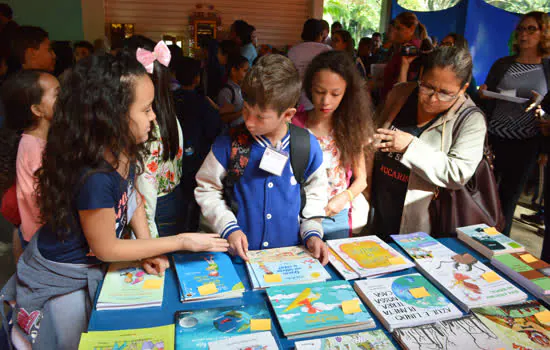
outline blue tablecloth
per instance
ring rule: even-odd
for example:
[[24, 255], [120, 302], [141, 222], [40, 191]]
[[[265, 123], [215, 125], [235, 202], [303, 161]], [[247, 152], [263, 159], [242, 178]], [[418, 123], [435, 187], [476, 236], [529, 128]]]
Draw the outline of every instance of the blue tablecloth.
[[[178, 311], [193, 310], [238, 305], [264, 301], [269, 305], [265, 291], [252, 291], [245, 267], [242, 262], [235, 262], [235, 267], [247, 291], [242, 299], [222, 300], [216, 300], [186, 304], [182, 304], [179, 299], [179, 294], [176, 276], [173, 269], [167, 270], [165, 282], [163, 304], [161, 308], [145, 308], [132, 310], [102, 311], [93, 310], [90, 320], [88, 330], [93, 331], [116, 330], [153, 327], [174, 323], [175, 313]], [[469, 253], [485, 264], [489, 264], [489, 260], [457, 240], [450, 238], [442, 238], [440, 242], [459, 254]], [[294, 342], [285, 338], [271, 309], [274, 328], [272, 332], [282, 349], [294, 349]], [[326, 267], [333, 280], [342, 280], [340, 276], [329, 263]], [[418, 272], [414, 267], [394, 273], [386, 276], [395, 276]], [[376, 322], [376, 329], [384, 329], [391, 340], [391, 335], [385, 330], [377, 318], [373, 316]], [[408, 255], [395, 244], [389, 244], [405, 256]], [[523, 291], [529, 295], [529, 299], [536, 299], [523, 288], [518, 286]], [[400, 347], [396, 343], [396, 348]], [[510, 282], [515, 283], [507, 278]]]

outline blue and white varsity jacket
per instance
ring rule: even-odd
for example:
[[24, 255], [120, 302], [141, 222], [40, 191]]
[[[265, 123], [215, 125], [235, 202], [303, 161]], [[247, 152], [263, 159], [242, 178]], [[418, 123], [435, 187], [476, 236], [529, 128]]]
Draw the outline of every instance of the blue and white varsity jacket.
[[[223, 197], [223, 182], [230, 162], [231, 144], [231, 136], [219, 136], [214, 143], [210, 152], [196, 175], [197, 185], [195, 197], [202, 210], [203, 215], [222, 238], [228, 238], [234, 231], [241, 230], [247, 235], [250, 250], [256, 250], [299, 245], [301, 239], [305, 243], [307, 239], [316, 236], [322, 238], [323, 232], [321, 219], [300, 219], [300, 187], [293, 175], [289, 158], [281, 176], [274, 175], [259, 168], [260, 161], [266, 148], [271, 145], [267, 138], [253, 135], [249, 162], [242, 176], [234, 186], [234, 198], [237, 202], [239, 210], [236, 217], [227, 205]], [[323, 166], [323, 154], [319, 144], [314, 135], [310, 134], [310, 155], [305, 174], [305, 190], [307, 201], [302, 213], [304, 217], [324, 216], [328, 199], [326, 189], [328, 185], [326, 171]], [[280, 142], [280, 149], [290, 155], [290, 132]]]

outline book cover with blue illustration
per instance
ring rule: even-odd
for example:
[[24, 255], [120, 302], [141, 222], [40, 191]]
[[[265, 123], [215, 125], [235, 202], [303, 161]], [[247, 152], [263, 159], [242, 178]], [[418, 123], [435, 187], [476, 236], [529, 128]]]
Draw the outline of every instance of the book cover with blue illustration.
[[[332, 334], [345, 331], [357, 331], [375, 327], [374, 320], [360, 300], [350, 284], [345, 281], [329, 281], [329, 282], [277, 287], [271, 287], [267, 289], [268, 297], [285, 336], [291, 339]], [[343, 302], [356, 301], [358, 308], [356, 312], [345, 314], [343, 308]]]
[[249, 261], [247, 263], [247, 267], [254, 289], [263, 289], [268, 287], [292, 284], [317, 282], [326, 281], [330, 276], [320, 262], [301, 246], [286, 247], [248, 252]]
[[352, 334], [334, 336], [325, 338], [309, 340], [299, 341], [296, 342], [296, 350], [334, 350], [338, 349], [353, 350], [396, 350], [396, 349], [392, 342], [384, 332], [383, 330], [373, 330], [375, 331], [370, 331]]
[[356, 281], [354, 287], [357, 292], [372, 310], [381, 320], [384, 325], [390, 332], [397, 328], [415, 326], [461, 317], [463, 313], [431, 283], [419, 273], [407, 275]]
[[256, 319], [263, 320], [271, 318], [266, 304], [262, 302], [257, 304], [240, 305], [192, 311], [181, 311], [177, 312], [175, 317], [176, 331], [176, 350], [185, 350], [208, 349], [208, 343], [219, 340], [241, 335], [254, 333], [251, 329], [251, 320]]
[[456, 254], [455, 252], [448, 248], [426, 233], [422, 232], [417, 232], [417, 233], [393, 235], [391, 237], [401, 248], [407, 252], [407, 254], [415, 260], [430, 259], [440, 257], [448, 257]]
[[[229, 256], [224, 253], [195, 253], [191, 254], [174, 254], [173, 257], [174, 264], [180, 286], [181, 302], [205, 299], [235, 297], [240, 297], [245, 290], [244, 286], [237, 273]], [[201, 294], [199, 287], [213, 284], [216, 286], [216, 291]]]

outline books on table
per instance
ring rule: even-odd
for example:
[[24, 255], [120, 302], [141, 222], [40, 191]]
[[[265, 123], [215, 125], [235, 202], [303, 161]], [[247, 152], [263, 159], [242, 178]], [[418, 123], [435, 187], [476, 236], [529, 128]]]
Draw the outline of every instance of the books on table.
[[524, 303], [502, 306], [496, 306], [473, 309], [474, 314], [505, 344], [504, 348], [509, 349], [550, 349], [550, 322], [548, 314], [550, 313], [546, 308], [536, 301], [529, 301]]
[[254, 251], [250, 251], [247, 253], [249, 260], [246, 265], [249, 276], [254, 289], [264, 289], [268, 287], [292, 284], [309, 283], [330, 280], [330, 276], [320, 262], [312, 256], [304, 247], [298, 246], [287, 247]]
[[157, 307], [162, 305], [164, 290], [164, 276], [150, 275], [141, 268], [140, 262], [123, 262], [111, 263], [104, 279], [98, 299], [96, 307], [97, 310], [107, 310], [128, 309], [150, 307]]
[[468, 253], [462, 254], [457, 254], [423, 232], [409, 235], [400, 235], [391, 237], [410, 254], [414, 254], [416, 264], [419, 270], [433, 283], [438, 287], [462, 309], [468, 311], [472, 308], [477, 307], [510, 304], [520, 302], [528, 299], [526, 294]]
[[164, 326], [149, 328], [112, 331], [95, 331], [82, 333], [78, 350], [120, 349], [153, 349], [174, 350], [174, 324]]
[[309, 340], [299, 341], [295, 343], [296, 350], [325, 350], [332, 349], [361, 350], [365, 349], [374, 350], [396, 350], [392, 342], [381, 329], [353, 334], [334, 336], [325, 338]]
[[491, 259], [491, 263], [497, 268], [537, 297], [540, 298], [548, 297], [550, 294], [550, 265], [528, 253], [515, 253], [495, 256]]
[[504, 349], [504, 343], [500, 341], [496, 335], [478, 319], [474, 316], [470, 315], [462, 318], [444, 321], [422, 326], [397, 329], [393, 332], [393, 336], [402, 347], [407, 350], [454, 350], [458, 349], [469, 350], [489, 350]]
[[267, 295], [285, 336], [290, 339], [327, 335], [340, 332], [358, 331], [375, 327], [375, 322], [349, 283], [345, 281], [328, 281], [328, 282], [309, 284], [274, 287], [267, 288]]
[[480, 224], [457, 228], [457, 237], [474, 249], [489, 259], [496, 255], [512, 253], [519, 253], [525, 251], [525, 247], [512, 239], [498, 232], [494, 227], [490, 227], [485, 224]]
[[[359, 237], [331, 240], [327, 241], [328, 246], [350, 267], [361, 277], [370, 277], [402, 270], [415, 266], [411, 262], [379, 238], [376, 236]], [[338, 264], [332, 264], [337, 270], [340, 268]], [[343, 276], [345, 273], [340, 271]]]
[[329, 261], [331, 264], [345, 280], [350, 280], [359, 279], [361, 276], [357, 273], [339, 256], [335, 253], [333, 249], [329, 247]]
[[237, 336], [252, 334], [268, 329], [272, 329], [272, 324], [267, 306], [263, 301], [259, 303], [215, 308], [190, 311], [178, 311], [175, 316], [176, 331], [175, 329], [176, 350], [185, 350], [208, 349], [208, 344], [212, 342]]
[[208, 349], [211, 350], [278, 350], [279, 348], [275, 339], [270, 332], [264, 331], [266, 332], [260, 332], [237, 336], [215, 341], [208, 343]]
[[237, 298], [241, 297], [245, 290], [244, 286], [235, 269], [229, 256], [224, 253], [194, 253], [190, 254], [174, 254], [173, 258], [175, 269], [179, 283], [180, 291], [180, 300], [183, 302], [189, 302], [212, 299], [220, 299]]
[[424, 277], [417, 273], [394, 277], [384, 277], [373, 279], [355, 281], [354, 287], [357, 293], [365, 302], [382, 323], [390, 332], [397, 328], [421, 325], [461, 317], [463, 313], [454, 305], [433, 285]]

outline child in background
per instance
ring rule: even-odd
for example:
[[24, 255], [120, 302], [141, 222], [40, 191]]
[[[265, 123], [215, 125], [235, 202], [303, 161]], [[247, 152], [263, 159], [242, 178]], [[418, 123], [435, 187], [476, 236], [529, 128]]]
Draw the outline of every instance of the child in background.
[[[196, 177], [198, 185], [195, 191], [195, 196], [204, 216], [221, 236], [228, 239], [231, 253], [248, 261], [246, 251], [299, 245], [301, 241], [324, 265], [328, 262], [328, 249], [322, 240], [323, 232], [319, 216], [323, 216], [327, 200], [325, 187], [327, 187], [326, 172], [322, 166], [323, 156], [318, 143], [314, 136], [304, 131], [303, 134], [310, 144], [310, 151], [304, 167], [304, 184], [298, 184], [293, 172], [289, 158], [291, 147], [291, 133], [288, 124], [296, 112], [296, 105], [300, 96], [301, 88], [300, 77], [292, 61], [282, 55], [268, 55], [259, 59], [243, 81], [243, 88], [246, 98], [243, 111], [245, 125], [232, 130], [231, 136], [221, 136], [217, 138]], [[301, 189], [307, 200], [302, 210]]]
[[56, 65], [56, 55], [53, 50], [48, 34], [45, 30], [39, 27], [29, 26], [20, 26], [16, 31], [12, 42], [13, 44], [13, 53], [18, 59], [22, 69], [34, 69], [43, 70], [52, 73], [54, 72]]
[[144, 36], [134, 35], [124, 43], [128, 54], [137, 58], [144, 66], [149, 73], [155, 87], [155, 98], [153, 107], [156, 117], [152, 130], [152, 139], [147, 142], [148, 156], [145, 162], [144, 172], [138, 177], [137, 187], [145, 199], [145, 207], [150, 230], [152, 237], [162, 237], [176, 234], [183, 231], [181, 226], [180, 217], [181, 192], [178, 188], [182, 172], [183, 140], [182, 131], [176, 115], [175, 109], [170, 87], [172, 77], [169, 67], [171, 56], [169, 49], [162, 41], [157, 44]]
[[244, 123], [242, 115], [243, 111], [243, 102], [244, 102], [241, 89], [242, 82], [248, 71], [250, 66], [247, 59], [239, 55], [234, 56], [229, 56], [227, 66], [228, 80], [225, 86], [220, 91], [217, 100], [220, 110], [221, 120], [230, 127], [235, 127]]
[[74, 59], [75, 63], [77, 63], [82, 59], [86, 58], [94, 53], [94, 49], [92, 44], [90, 42], [86, 41], [79, 41], [73, 44], [74, 48], [73, 49], [74, 55]]
[[328, 179], [327, 187], [329, 202], [325, 209], [326, 215], [332, 217], [335, 221], [324, 219], [323, 224], [325, 239], [334, 239], [351, 237], [351, 202], [367, 188], [367, 178], [364, 149], [373, 135], [372, 109], [366, 86], [349, 55], [344, 52], [330, 51], [318, 55], [309, 65], [304, 78], [304, 89], [315, 108], [310, 111], [298, 114], [293, 120], [294, 124], [308, 128], [317, 138], [323, 151], [324, 163]]
[[2, 100], [5, 101], [6, 123], [1, 132], [0, 138], [4, 144], [0, 149], [0, 156], [3, 166], [0, 175], [0, 193], [4, 193], [10, 186], [15, 186], [16, 201], [11, 204], [12, 208], [18, 208], [20, 223], [18, 234], [13, 236], [13, 245], [15, 261], [17, 261], [23, 250], [32, 237], [42, 224], [35, 191], [36, 182], [35, 173], [40, 167], [42, 163], [42, 155], [46, 142], [51, 121], [53, 117], [53, 109], [59, 89], [59, 82], [55, 77], [48, 73], [32, 70], [24, 70], [13, 75], [2, 85]]
[[[42, 218], [45, 224], [32, 238], [19, 261], [15, 278], [11, 278], [0, 297], [0, 302], [16, 302], [13, 318], [12, 338], [17, 348], [64, 349], [77, 349], [81, 333], [86, 331], [93, 301], [99, 281], [104, 277], [101, 262], [141, 260], [143, 268], [150, 274], [162, 274], [169, 265], [168, 259], [161, 254], [179, 250], [198, 251], [226, 251], [228, 244], [217, 235], [188, 233], [151, 240], [142, 199], [134, 187], [136, 176], [143, 171], [143, 145], [148, 139], [155, 113], [152, 107], [155, 97], [154, 86], [151, 79], [143, 67], [134, 57], [102, 55], [80, 61], [68, 74], [59, 95], [43, 158], [42, 167], [37, 173], [38, 181], [37, 193]], [[131, 227], [137, 239], [121, 239], [126, 226]], [[30, 315], [42, 321], [38, 323], [28, 322]]]
[[200, 61], [184, 56], [176, 65], [176, 77], [181, 85], [180, 89], [174, 91], [176, 114], [182, 126], [184, 142], [181, 185], [183, 191], [182, 216], [183, 231], [197, 231], [199, 227], [200, 209], [195, 200], [194, 193], [196, 186], [195, 176], [211, 148], [214, 141], [221, 131], [223, 124], [214, 103], [209, 98], [199, 94], [196, 89], [200, 82]]

